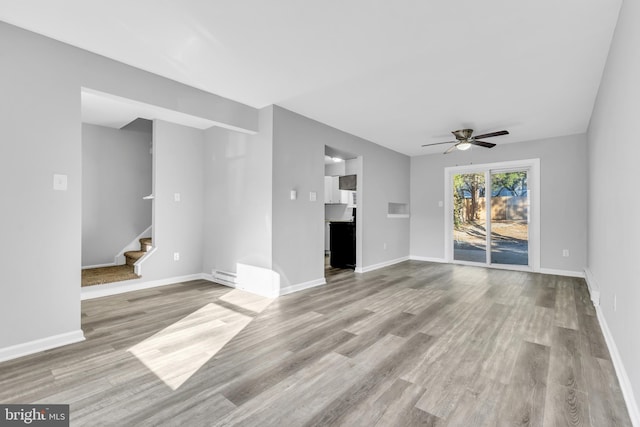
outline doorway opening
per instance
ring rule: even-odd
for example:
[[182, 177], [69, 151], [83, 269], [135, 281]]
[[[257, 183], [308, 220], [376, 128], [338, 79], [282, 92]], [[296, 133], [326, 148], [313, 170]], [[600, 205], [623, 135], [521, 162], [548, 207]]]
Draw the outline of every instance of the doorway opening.
[[358, 208], [362, 158], [354, 154], [325, 145], [324, 171], [324, 209], [325, 249], [324, 253], [325, 277], [329, 277], [345, 272], [353, 272], [359, 264], [360, 254], [358, 249], [359, 245]]
[[539, 271], [539, 159], [520, 161], [446, 168], [445, 173], [447, 207], [445, 217], [445, 253], [448, 262], [489, 266], [498, 268]]
[[82, 263], [81, 286], [84, 287], [140, 279], [140, 274], [134, 265], [152, 249], [152, 235], [153, 125], [152, 120], [144, 119], [125, 102], [85, 88], [81, 90], [82, 122]]

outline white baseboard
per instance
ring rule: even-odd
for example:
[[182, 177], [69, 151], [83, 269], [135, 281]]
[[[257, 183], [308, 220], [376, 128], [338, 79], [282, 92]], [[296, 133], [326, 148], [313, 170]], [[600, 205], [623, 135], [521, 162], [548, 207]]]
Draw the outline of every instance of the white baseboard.
[[638, 407], [631, 384], [616, 344], [609, 328], [605, 317], [600, 306], [600, 287], [593, 274], [589, 268], [585, 268], [584, 275], [592, 301], [595, 307], [598, 320], [610, 354], [629, 414], [634, 427], [640, 427], [640, 410]]
[[409, 260], [409, 256], [399, 258], [392, 260], [364, 267], [356, 267], [355, 272], [358, 273], [364, 273], [368, 272], [389, 266], [402, 262]]
[[213, 275], [212, 274], [202, 273], [201, 274], [201, 279], [217, 283]]
[[281, 296], [307, 289], [327, 284], [325, 278], [320, 278], [322, 279], [318, 279], [297, 284], [288, 286], [280, 289], [279, 295]]
[[85, 340], [85, 338], [82, 330], [78, 330], [69, 332], [23, 343], [3, 348], [0, 349], [0, 362], [18, 358], [24, 356], [36, 353], [58, 347], [83, 341]]
[[120, 294], [122, 293], [146, 289], [168, 285], [175, 284], [182, 282], [201, 279], [210, 280], [207, 274], [201, 273], [189, 275], [149, 281], [143, 281], [131, 280], [111, 283], [100, 285], [95, 285], [81, 288], [81, 300], [85, 300]]
[[600, 295], [600, 288], [592, 273], [589, 268], [585, 268], [585, 275], [584, 275], [591, 298], [592, 301], [595, 307], [599, 307]]
[[543, 274], [555, 275], [572, 277], [585, 278], [585, 274], [582, 272], [578, 271], [574, 271], [554, 269], [544, 268], [540, 268], [539, 272]]
[[606, 320], [600, 306], [596, 306], [597, 317], [600, 325], [608, 348], [611, 356], [612, 360], [620, 385], [630, 418], [634, 427], [640, 427], [640, 411], [637, 405], [631, 383], [621, 359], [620, 355], [615, 342], [607, 324]]
[[[290, 294], [296, 292], [326, 284], [325, 278], [323, 278], [314, 280], [292, 285], [279, 289], [279, 296]], [[202, 279], [208, 280], [217, 284], [223, 285], [232, 288], [240, 289], [236, 283], [223, 279], [220, 275], [208, 274], [203, 274]], [[244, 291], [255, 293], [250, 289], [243, 289]], [[266, 296], [262, 294], [258, 294], [258, 295]], [[273, 297], [271, 294], [269, 297]]]
[[444, 258], [426, 257], [420, 256], [410, 255], [409, 259], [411, 260], [422, 261], [440, 263], [447, 263], [447, 262]]
[[81, 268], [82, 270], [87, 269], [99, 268], [115, 266], [118, 264], [114, 263], [106, 263], [104, 264], [99, 264], [95, 265], [83, 266]]
[[[578, 271], [562, 270], [556, 269], [540, 268], [539, 272], [543, 274], [548, 274], [555, 275], [572, 277], [585, 278], [585, 273]], [[448, 263], [444, 258], [439, 258], [427, 257], [411, 255], [410, 258], [411, 260], [432, 262], [441, 263]], [[481, 265], [483, 267], [487, 267], [487, 266]], [[496, 267], [494, 266], [489, 266], [490, 267]]]

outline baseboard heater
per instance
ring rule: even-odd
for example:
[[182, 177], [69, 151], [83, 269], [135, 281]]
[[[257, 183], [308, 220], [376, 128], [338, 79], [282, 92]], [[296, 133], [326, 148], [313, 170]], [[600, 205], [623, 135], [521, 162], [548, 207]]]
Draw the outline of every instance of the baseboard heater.
[[219, 283], [233, 287], [236, 287], [237, 281], [237, 275], [234, 273], [216, 270], [213, 270], [212, 274], [214, 281], [219, 282]]

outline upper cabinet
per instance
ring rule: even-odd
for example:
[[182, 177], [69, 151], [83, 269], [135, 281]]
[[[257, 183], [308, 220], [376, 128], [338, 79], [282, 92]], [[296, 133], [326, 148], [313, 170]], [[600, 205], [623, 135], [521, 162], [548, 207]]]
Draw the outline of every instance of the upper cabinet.
[[341, 176], [346, 174], [345, 170], [346, 164], [344, 161], [340, 161], [342, 162], [337, 162], [333, 163], [325, 164], [325, 176]]
[[324, 204], [350, 204], [351, 196], [349, 191], [343, 191], [339, 189], [339, 176], [325, 176], [324, 187]]
[[339, 176], [339, 187], [341, 190], [356, 191], [357, 189], [357, 175], [354, 174], [352, 175]]

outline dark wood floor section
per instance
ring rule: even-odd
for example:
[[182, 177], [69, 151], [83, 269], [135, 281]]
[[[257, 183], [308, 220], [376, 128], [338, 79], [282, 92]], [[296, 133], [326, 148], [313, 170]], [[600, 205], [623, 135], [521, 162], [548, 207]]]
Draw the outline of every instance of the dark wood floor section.
[[193, 426], [414, 426], [631, 426], [610, 357], [583, 279], [461, 266], [410, 261], [361, 275], [345, 270], [328, 273], [328, 285], [269, 301], [202, 280], [82, 302], [83, 326], [87, 341], [0, 364], [0, 403], [70, 403], [72, 426], [147, 426], [170, 425]]

